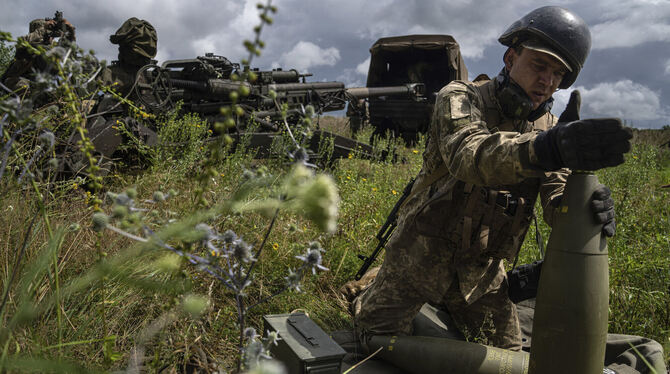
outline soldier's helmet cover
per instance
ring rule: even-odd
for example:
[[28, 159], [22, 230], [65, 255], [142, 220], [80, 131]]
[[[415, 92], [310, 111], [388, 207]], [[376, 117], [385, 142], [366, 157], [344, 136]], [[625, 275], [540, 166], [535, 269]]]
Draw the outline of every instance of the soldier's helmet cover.
[[588, 26], [585, 21], [574, 13], [564, 8], [556, 6], [546, 6], [534, 10], [512, 24], [498, 39], [501, 44], [510, 47], [522, 46], [527, 47], [551, 54], [568, 67], [568, 71], [565, 75], [559, 87], [564, 89], [569, 87], [574, 83], [588, 56], [591, 46], [591, 36]]
[[29, 32], [31, 33], [37, 31], [38, 29], [42, 29], [45, 28], [46, 24], [46, 20], [44, 19], [33, 19], [29, 24]]
[[119, 60], [123, 63], [139, 66], [147, 64], [156, 56], [157, 50], [157, 34], [154, 27], [148, 21], [139, 19], [132, 17], [125, 21], [115, 34], [110, 36], [110, 41], [114, 44], [119, 44]]

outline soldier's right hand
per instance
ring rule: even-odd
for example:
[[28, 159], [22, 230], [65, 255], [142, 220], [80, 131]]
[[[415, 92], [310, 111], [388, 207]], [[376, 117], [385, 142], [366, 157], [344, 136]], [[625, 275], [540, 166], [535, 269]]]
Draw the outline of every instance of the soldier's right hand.
[[590, 119], [580, 120], [581, 95], [576, 89], [571, 95], [565, 110], [559, 118], [557, 125], [547, 131], [539, 133], [533, 143], [534, 150], [538, 160], [539, 166], [548, 171], [557, 170], [563, 167], [567, 167], [574, 170], [595, 170], [611, 166], [616, 166], [624, 162], [623, 154], [630, 150], [630, 140], [632, 136], [630, 129], [623, 127], [620, 119], [616, 118]]
[[547, 131], [539, 133], [533, 143], [534, 149], [540, 166], [548, 171], [555, 170], [565, 167], [575, 170], [595, 170], [607, 167], [616, 166], [624, 162], [624, 153], [630, 152], [632, 133], [630, 129], [623, 127], [621, 120], [617, 118], [592, 119], [578, 120], [562, 124], [560, 123]]

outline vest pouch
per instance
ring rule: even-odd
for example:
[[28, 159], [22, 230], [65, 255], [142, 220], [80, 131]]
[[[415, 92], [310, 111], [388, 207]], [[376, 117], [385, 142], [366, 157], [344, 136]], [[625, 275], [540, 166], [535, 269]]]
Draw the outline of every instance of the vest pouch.
[[[415, 230], [418, 234], [427, 237], [431, 237], [450, 240], [454, 236], [449, 234], [449, 230], [453, 231], [453, 227], [457, 218], [462, 216], [463, 205], [463, 182], [457, 182], [452, 188], [440, 191], [429, 197], [417, 210], [413, 218]], [[456, 244], [456, 241], [451, 244]]]
[[[451, 240], [461, 244], [458, 253], [460, 258], [473, 260], [478, 259], [483, 261], [489, 258], [513, 260], [520, 247], [526, 232], [527, 225], [523, 224], [525, 215], [524, 198], [513, 198], [508, 192], [492, 190], [484, 187], [477, 187], [468, 197], [463, 213], [458, 223], [451, 232]], [[511, 204], [517, 205], [512, 213]]]

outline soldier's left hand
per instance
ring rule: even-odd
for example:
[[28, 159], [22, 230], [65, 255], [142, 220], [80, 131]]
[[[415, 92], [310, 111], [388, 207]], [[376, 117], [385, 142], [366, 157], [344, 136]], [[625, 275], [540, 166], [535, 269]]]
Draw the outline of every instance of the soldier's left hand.
[[593, 193], [591, 203], [591, 207], [594, 214], [594, 218], [597, 223], [602, 224], [602, 232], [606, 237], [611, 237], [615, 234], [616, 228], [614, 205], [614, 202], [611, 196], [611, 191], [607, 186], [600, 184]]

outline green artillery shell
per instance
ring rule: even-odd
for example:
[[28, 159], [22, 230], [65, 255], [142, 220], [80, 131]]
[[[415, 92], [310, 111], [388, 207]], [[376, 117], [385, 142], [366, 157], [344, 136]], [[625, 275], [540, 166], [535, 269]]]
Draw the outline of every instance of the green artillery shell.
[[547, 247], [547, 252], [541, 273], [534, 318], [529, 373], [534, 374], [571, 373], [590, 374], [602, 374], [604, 358], [608, 316], [608, 260], [606, 239], [601, 233], [601, 225], [595, 223], [590, 205], [591, 197], [598, 184], [597, 177], [593, 174], [574, 172], [569, 177], [558, 213], [554, 219], [554, 226]]
[[373, 336], [368, 344], [369, 348], [373, 351], [382, 348], [376, 356], [388, 362], [409, 373], [426, 374], [497, 374], [501, 373], [510, 374], [524, 374], [528, 373], [529, 357], [528, 353], [511, 351], [503, 349], [462, 341], [444, 338], [413, 336]]

